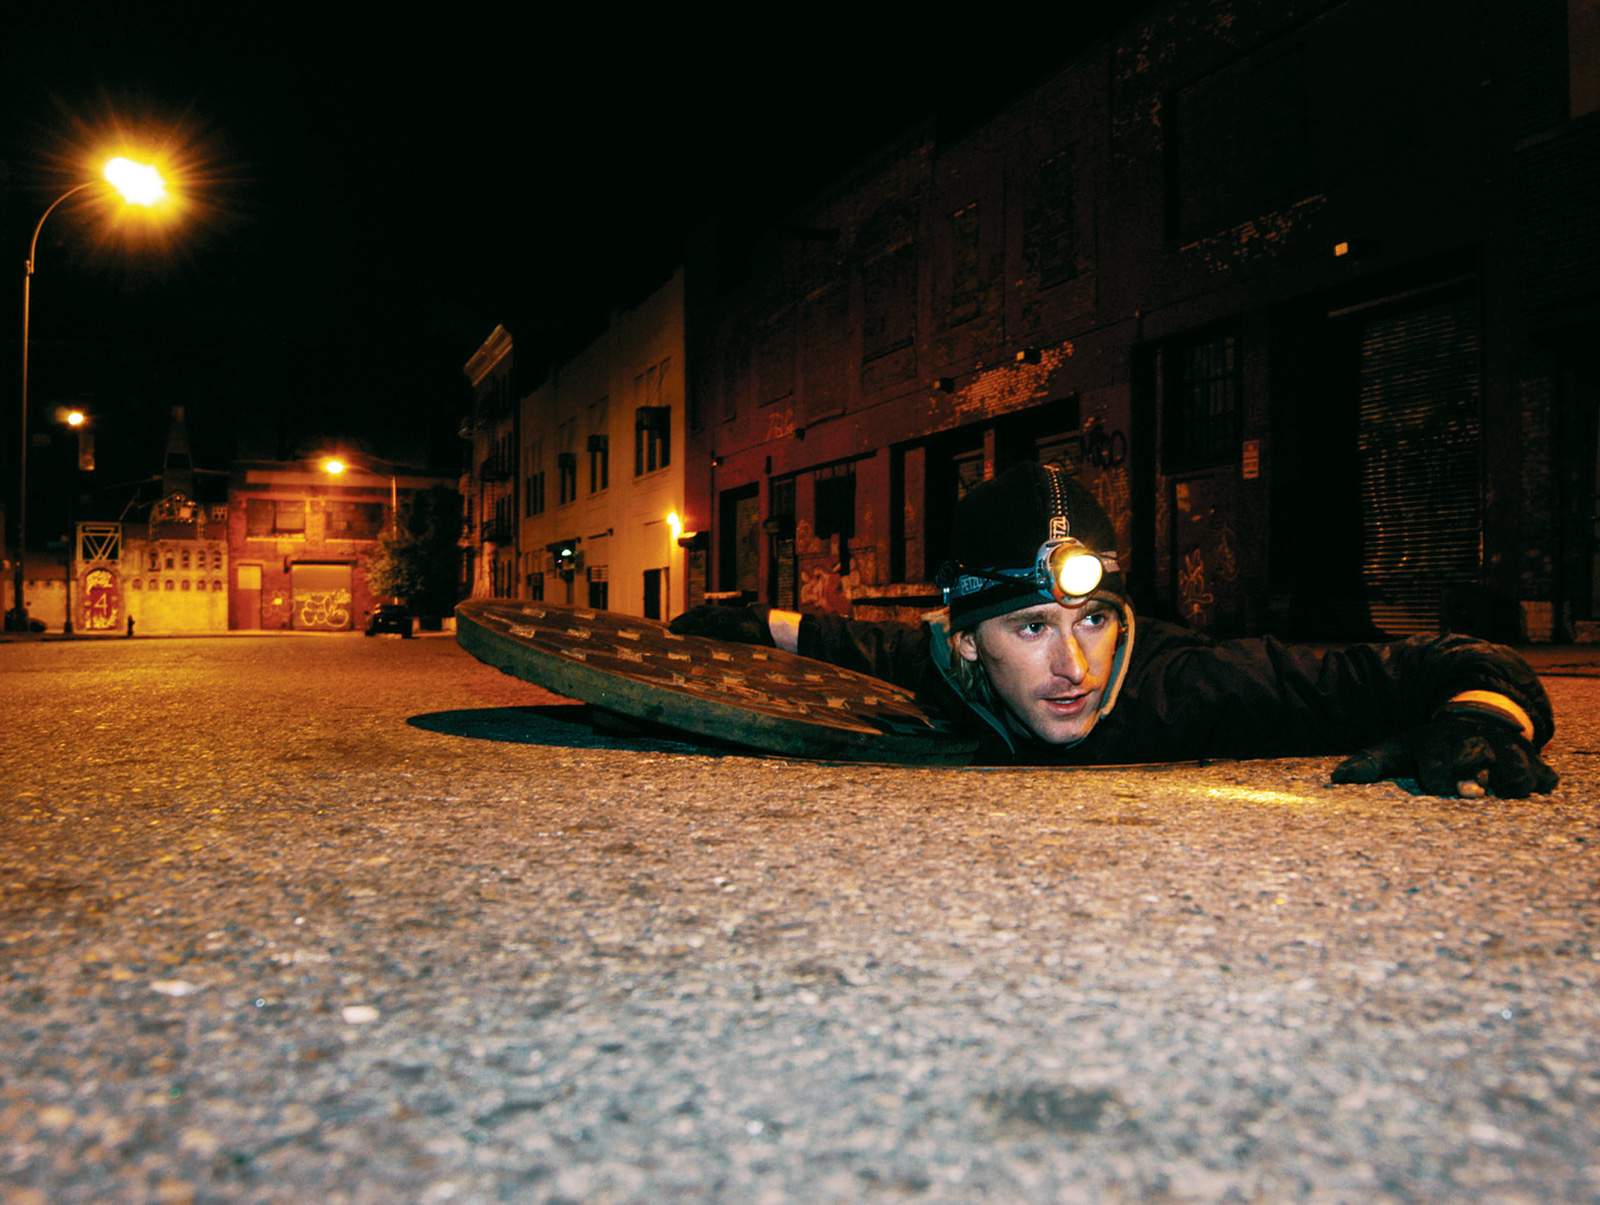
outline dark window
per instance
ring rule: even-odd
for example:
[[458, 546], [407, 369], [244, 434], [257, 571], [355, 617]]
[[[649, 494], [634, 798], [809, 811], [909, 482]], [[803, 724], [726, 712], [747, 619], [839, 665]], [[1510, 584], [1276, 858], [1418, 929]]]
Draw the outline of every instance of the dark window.
[[952, 326], [975, 317], [980, 313], [981, 287], [979, 261], [980, 239], [979, 206], [975, 201], [953, 214], [951, 220], [951, 286], [948, 321]]
[[385, 527], [385, 506], [379, 503], [332, 502], [326, 505], [327, 528], [326, 533], [329, 539], [375, 540]]
[[558, 454], [559, 489], [559, 503], [564, 505], [577, 499], [577, 462], [575, 453], [565, 452]]
[[755, 383], [757, 404], [764, 406], [789, 397], [794, 391], [795, 345], [792, 315], [787, 314], [780, 317], [762, 333], [755, 350]]
[[541, 571], [526, 574], [527, 596], [532, 601], [542, 601], [544, 597], [544, 575]]
[[1048, 158], [1041, 164], [1025, 207], [1024, 224], [1024, 256], [1027, 269], [1042, 288], [1074, 279], [1079, 274], [1076, 204], [1075, 160], [1070, 147]]
[[844, 575], [850, 572], [850, 553], [849, 542], [854, 533], [855, 501], [855, 478], [853, 465], [846, 464], [818, 470], [815, 476], [815, 534], [823, 540], [838, 536], [839, 572]]
[[647, 406], [636, 409], [636, 436], [635, 477], [669, 466], [670, 461], [670, 406]]
[[1230, 227], [1300, 199], [1310, 187], [1310, 159], [1303, 54], [1297, 46], [1269, 57], [1235, 63], [1187, 87], [1170, 98], [1172, 112], [1167, 119], [1168, 237], [1187, 239]]
[[247, 499], [247, 536], [262, 538], [290, 535], [303, 535], [306, 528], [306, 504], [304, 500], [261, 498]]
[[587, 446], [589, 457], [589, 491], [595, 493], [607, 489], [609, 484], [609, 437], [603, 433], [588, 436]]
[[1170, 472], [1223, 463], [1240, 455], [1241, 378], [1238, 340], [1232, 333], [1183, 342], [1169, 349], [1163, 359], [1167, 414], [1166, 469]]
[[863, 282], [863, 359], [868, 360], [911, 345], [914, 334], [914, 313], [916, 266], [914, 246], [908, 244], [880, 257], [866, 266]]
[[608, 566], [591, 566], [588, 571], [588, 604], [591, 608], [603, 610], [608, 608], [609, 593]]
[[528, 476], [525, 485], [525, 507], [527, 516], [531, 517], [542, 513], [545, 508], [544, 485], [544, 474], [542, 470]]

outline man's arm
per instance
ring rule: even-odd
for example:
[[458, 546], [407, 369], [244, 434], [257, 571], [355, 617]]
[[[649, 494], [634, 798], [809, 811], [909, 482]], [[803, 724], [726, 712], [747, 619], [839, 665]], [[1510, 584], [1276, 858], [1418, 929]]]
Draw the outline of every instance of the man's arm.
[[702, 605], [685, 612], [668, 623], [673, 633], [775, 647], [914, 689], [921, 687], [927, 669], [926, 634], [920, 626], [854, 621], [833, 614], [786, 611], [761, 605], [731, 606]]
[[1510, 649], [1455, 634], [1325, 651], [1266, 639], [1213, 643], [1190, 633], [1164, 632], [1165, 625], [1151, 625], [1150, 640], [1140, 652], [1115, 718], [1120, 744], [1137, 749], [1142, 756], [1263, 756], [1362, 752], [1339, 766], [1335, 781], [1371, 781], [1391, 777], [1414, 777], [1432, 794], [1482, 793], [1473, 784], [1510, 796], [1551, 789], [1556, 778], [1536, 755], [1555, 728], [1548, 698], [1530, 667]]

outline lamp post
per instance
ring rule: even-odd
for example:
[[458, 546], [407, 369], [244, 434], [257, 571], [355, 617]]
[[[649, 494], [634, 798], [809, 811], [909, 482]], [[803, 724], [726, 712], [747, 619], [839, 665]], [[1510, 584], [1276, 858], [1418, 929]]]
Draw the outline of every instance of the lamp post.
[[[9, 626], [26, 631], [29, 625], [23, 590], [26, 543], [26, 461], [28, 438], [29, 349], [31, 308], [31, 282], [35, 269], [37, 243], [45, 221], [68, 198], [101, 182], [89, 179], [68, 189], [46, 208], [33, 231], [24, 268], [20, 372], [17, 512], [12, 611], [6, 617]], [[166, 195], [165, 184], [157, 168], [117, 157], [104, 166], [105, 181], [129, 203], [147, 206], [155, 204]], [[72, 629], [69, 609], [66, 630]]]
[[76, 560], [77, 546], [73, 512], [79, 472], [83, 467], [83, 439], [87, 416], [82, 410], [72, 409], [65, 414], [63, 421], [78, 432], [80, 441], [79, 449], [73, 461], [73, 468], [69, 471], [66, 513], [67, 517], [67, 557], [65, 579], [65, 612], [63, 635], [69, 637], [74, 633], [72, 598], [74, 572]]
[[[393, 473], [376, 472], [368, 467], [367, 471], [379, 476], [387, 476], [391, 487], [391, 536], [398, 538], [397, 479]], [[332, 476], [337, 476], [352, 468], [358, 469], [361, 467], [340, 458], [329, 458], [323, 462], [323, 469]]]
[[[398, 522], [397, 477], [392, 473], [384, 473], [373, 470], [369, 467], [365, 470], [379, 476], [387, 476], [391, 487], [391, 538], [398, 540]], [[341, 458], [329, 457], [323, 461], [323, 470], [332, 476], [338, 477], [348, 469], [358, 469], [362, 467]], [[393, 596], [396, 603], [400, 602], [399, 596]]]

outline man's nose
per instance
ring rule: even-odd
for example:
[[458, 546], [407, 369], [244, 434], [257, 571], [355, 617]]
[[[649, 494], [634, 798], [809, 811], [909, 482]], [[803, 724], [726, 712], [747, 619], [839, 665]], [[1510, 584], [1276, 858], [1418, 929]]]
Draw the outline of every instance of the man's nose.
[[1054, 643], [1054, 654], [1051, 667], [1052, 673], [1056, 676], [1070, 681], [1076, 685], [1081, 683], [1087, 675], [1087, 661], [1075, 637], [1070, 634], [1065, 634]]

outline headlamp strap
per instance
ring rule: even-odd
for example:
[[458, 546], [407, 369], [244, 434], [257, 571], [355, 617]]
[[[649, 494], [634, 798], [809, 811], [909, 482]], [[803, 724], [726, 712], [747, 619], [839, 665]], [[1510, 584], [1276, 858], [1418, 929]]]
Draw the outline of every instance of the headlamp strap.
[[1059, 466], [1052, 464], [1045, 465], [1050, 480], [1052, 500], [1052, 513], [1049, 521], [1048, 540], [1059, 541], [1067, 539], [1070, 534], [1070, 523], [1068, 518], [1062, 481], [1062, 471]]

